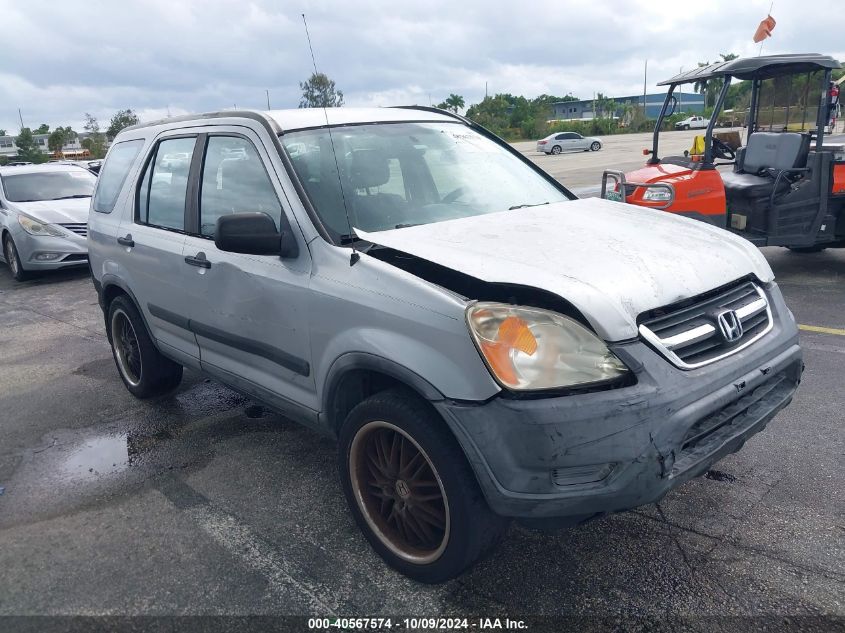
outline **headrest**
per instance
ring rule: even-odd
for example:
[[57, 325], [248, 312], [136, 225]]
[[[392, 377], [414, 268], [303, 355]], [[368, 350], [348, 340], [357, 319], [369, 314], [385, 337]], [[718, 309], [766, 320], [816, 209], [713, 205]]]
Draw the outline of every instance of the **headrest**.
[[359, 189], [379, 186], [387, 183], [390, 178], [389, 161], [381, 151], [373, 149], [358, 149], [352, 151], [350, 161], [350, 182], [355, 189]]
[[221, 162], [221, 169], [222, 185], [223, 189], [229, 189], [234, 186], [245, 185], [251, 185], [262, 180], [262, 169], [255, 166], [251, 161], [242, 159], [229, 159]]

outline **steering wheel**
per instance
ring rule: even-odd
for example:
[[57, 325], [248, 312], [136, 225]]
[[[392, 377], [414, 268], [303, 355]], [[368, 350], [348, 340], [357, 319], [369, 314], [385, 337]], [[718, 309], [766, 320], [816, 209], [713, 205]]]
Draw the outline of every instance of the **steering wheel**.
[[721, 158], [727, 160], [735, 160], [736, 156], [735, 152], [728, 144], [714, 136], [711, 143], [713, 155], [716, 158]]
[[450, 203], [455, 202], [466, 194], [466, 190], [465, 187], [458, 187], [446, 195], [442, 198], [441, 203]]

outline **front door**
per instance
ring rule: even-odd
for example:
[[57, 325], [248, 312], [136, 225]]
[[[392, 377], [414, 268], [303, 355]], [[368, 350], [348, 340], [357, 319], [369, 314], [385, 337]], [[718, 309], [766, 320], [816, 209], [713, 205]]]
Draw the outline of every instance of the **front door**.
[[[199, 176], [196, 228], [185, 238], [182, 263], [190, 278], [185, 289], [191, 305], [190, 325], [199, 343], [203, 370], [283, 408], [278, 399], [303, 404], [316, 411], [318, 407], [311, 366], [308, 309], [310, 262], [307, 248], [302, 245], [296, 259], [222, 252], [215, 247], [214, 239], [217, 217], [238, 212], [262, 212], [268, 214], [280, 229], [285, 199], [261, 139], [251, 129], [234, 127], [212, 132], [203, 138], [205, 152]], [[297, 227], [291, 214], [287, 214], [292, 226]]]
[[184, 291], [185, 273], [182, 253], [185, 239], [185, 224], [189, 174], [197, 136], [183, 136], [175, 138], [163, 138], [154, 145], [135, 193], [136, 206], [133, 219], [123, 221], [118, 230], [118, 242], [125, 250], [127, 281], [144, 313], [152, 335], [163, 352], [178, 361], [192, 366], [199, 357], [198, 343], [188, 327], [189, 300]]

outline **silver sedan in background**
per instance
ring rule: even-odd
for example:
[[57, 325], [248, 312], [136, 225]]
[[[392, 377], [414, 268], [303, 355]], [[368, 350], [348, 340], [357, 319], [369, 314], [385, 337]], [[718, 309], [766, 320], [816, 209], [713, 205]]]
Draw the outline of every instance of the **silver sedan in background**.
[[22, 281], [35, 271], [51, 270], [71, 266], [87, 265], [88, 257], [86, 237], [90, 201], [96, 180], [95, 175], [88, 170], [75, 165], [59, 164], [44, 164], [0, 168], [0, 237], [2, 241], [2, 256], [16, 280]]
[[549, 154], [559, 154], [565, 151], [597, 151], [601, 149], [602, 145], [601, 139], [593, 137], [585, 137], [578, 133], [574, 132], [560, 132], [551, 134], [537, 142], [537, 151]]

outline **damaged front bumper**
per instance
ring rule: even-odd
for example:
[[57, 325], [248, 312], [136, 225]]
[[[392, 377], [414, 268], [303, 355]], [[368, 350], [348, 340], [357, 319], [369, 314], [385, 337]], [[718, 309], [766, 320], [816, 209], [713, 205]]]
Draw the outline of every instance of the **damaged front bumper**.
[[775, 326], [762, 340], [732, 356], [702, 368], [686, 371], [676, 368], [640, 340], [611, 346], [614, 352], [634, 371], [638, 384], [615, 390], [539, 399], [496, 398], [481, 404], [444, 401], [434, 403], [457, 437], [469, 459], [490, 507], [500, 515], [532, 519], [538, 524], [574, 524], [602, 514], [620, 511], [657, 501], [671, 489], [703, 473], [724, 456], [738, 450], [750, 436], [764, 428], [777, 412], [789, 403], [799, 383], [803, 367], [796, 325], [775, 286], [770, 297]]

